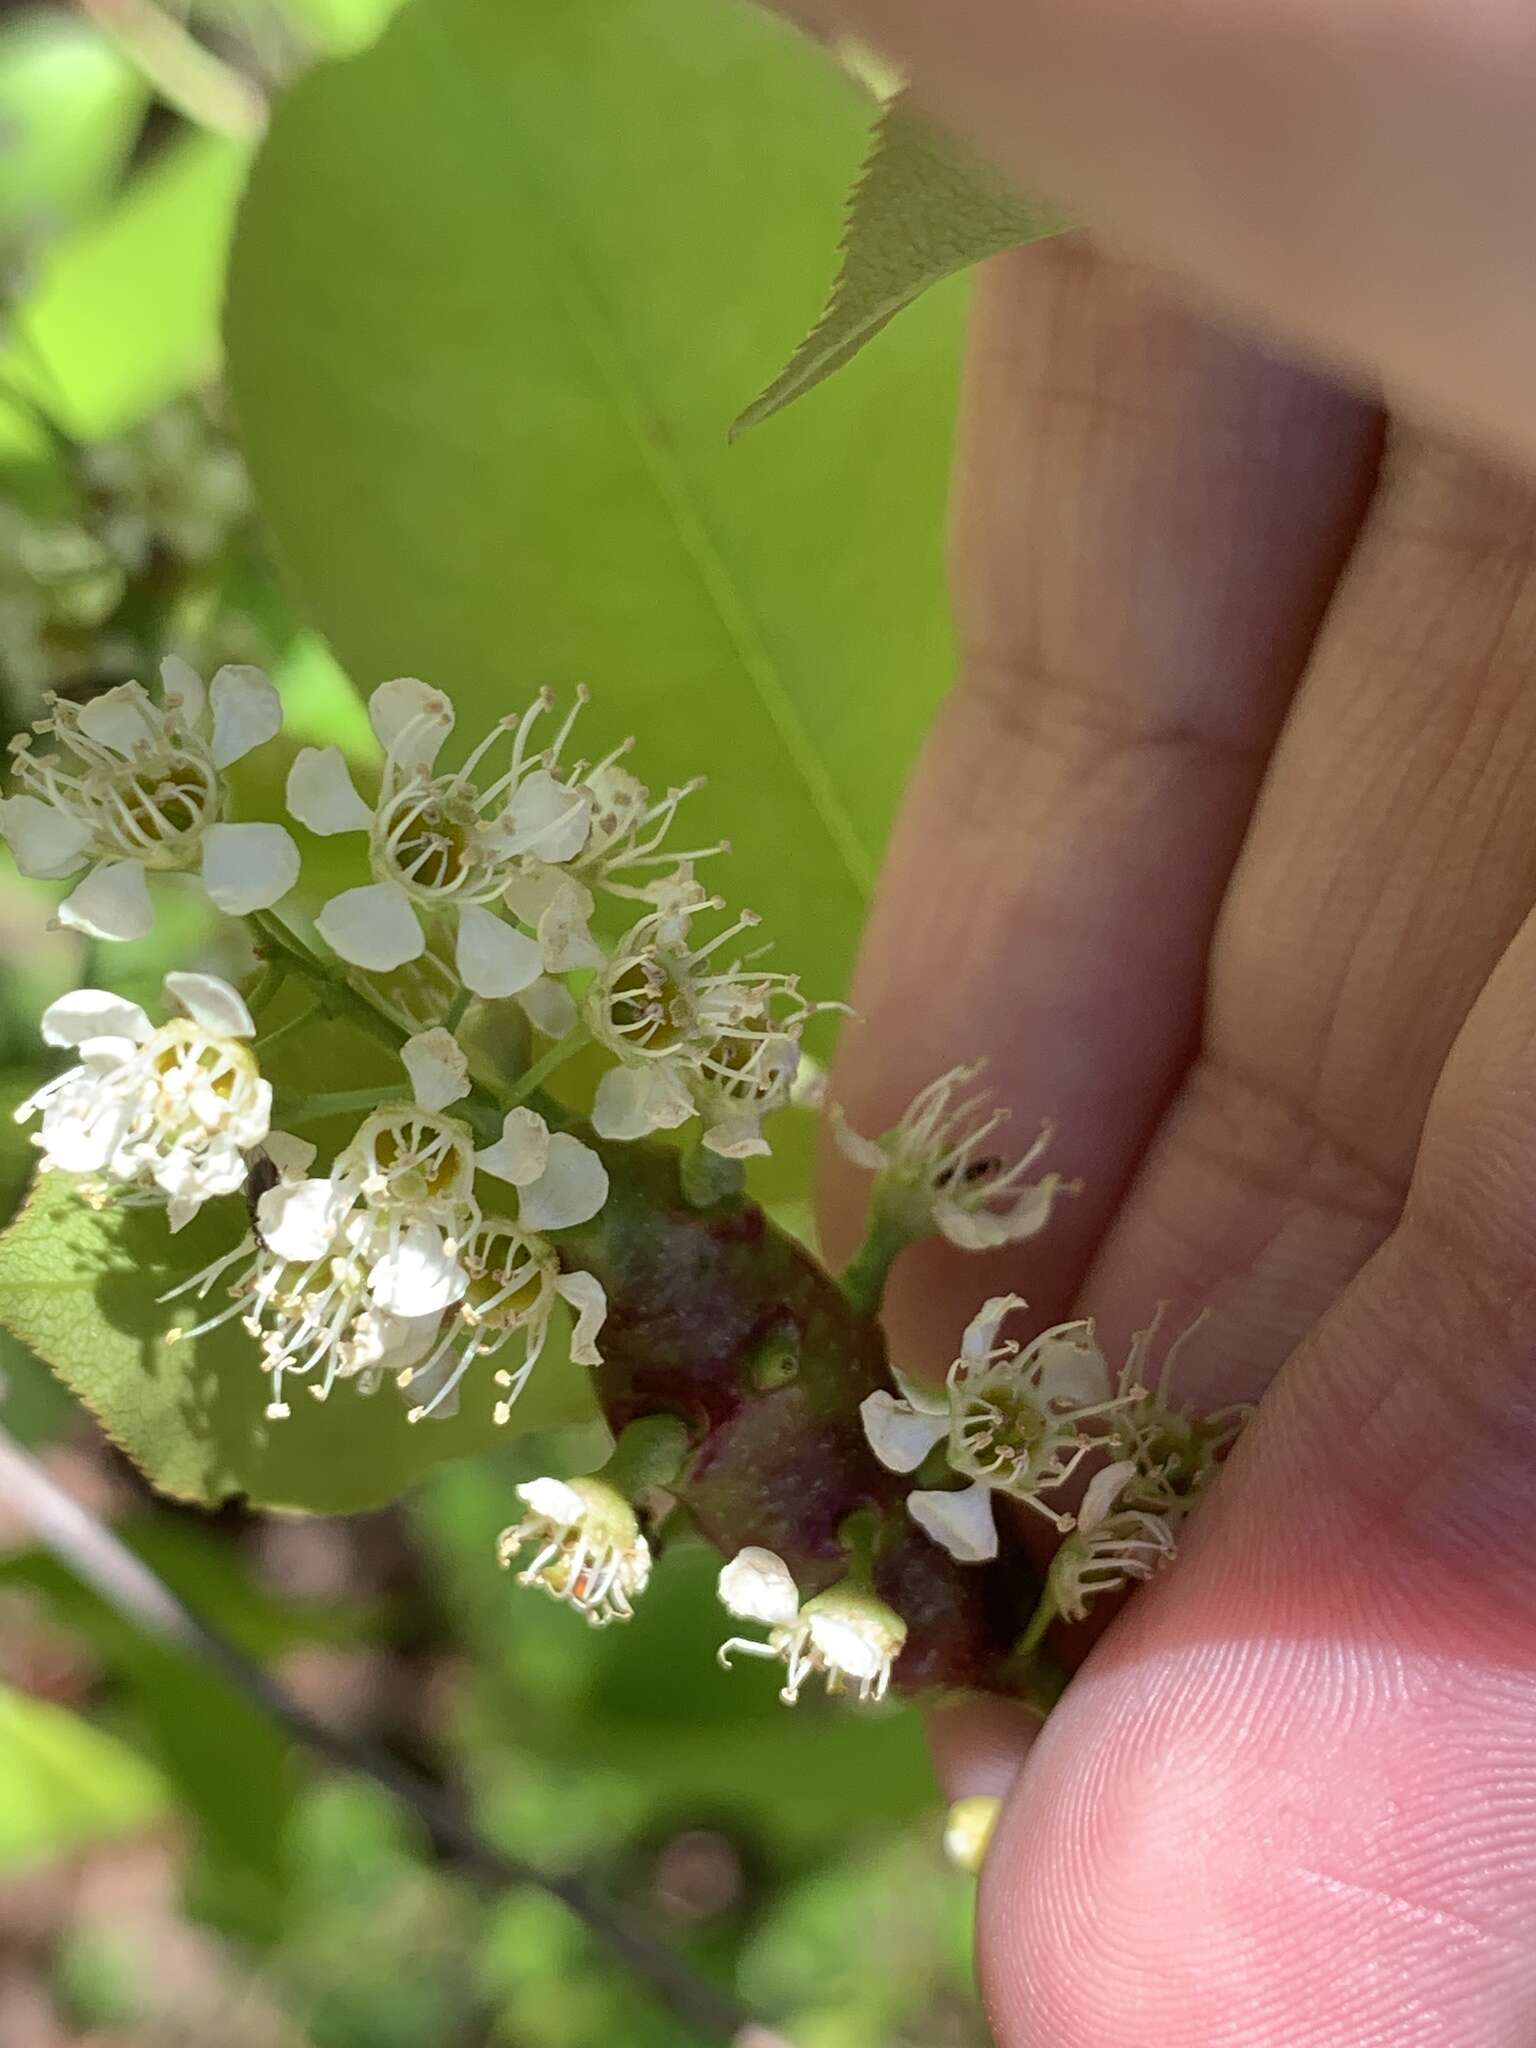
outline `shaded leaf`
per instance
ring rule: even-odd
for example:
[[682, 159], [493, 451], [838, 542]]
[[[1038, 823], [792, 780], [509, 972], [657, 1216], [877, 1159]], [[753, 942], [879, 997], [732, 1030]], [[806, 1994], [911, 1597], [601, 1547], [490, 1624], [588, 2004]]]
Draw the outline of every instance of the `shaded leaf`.
[[1070, 223], [1045, 203], [1016, 196], [999, 174], [915, 111], [904, 93], [888, 104], [878, 120], [870, 155], [852, 195], [842, 247], [842, 265], [825, 312], [777, 378], [735, 421], [733, 435], [763, 420], [829, 377], [931, 286], [989, 256], [1065, 230]]
[[160, 1491], [207, 1507], [240, 1494], [259, 1505], [322, 1513], [352, 1511], [392, 1501], [443, 1460], [491, 1449], [520, 1433], [584, 1425], [594, 1413], [589, 1380], [552, 1344], [504, 1429], [494, 1426], [489, 1370], [467, 1385], [460, 1415], [410, 1425], [396, 1390], [386, 1387], [369, 1399], [342, 1385], [325, 1404], [296, 1399], [292, 1417], [272, 1423], [263, 1416], [268, 1393], [254, 1344], [235, 1319], [192, 1343], [167, 1343], [166, 1331], [192, 1320], [186, 1300], [164, 1304], [158, 1297], [231, 1248], [245, 1227], [239, 1202], [210, 1204], [174, 1239], [157, 1209], [87, 1209], [64, 1176], [46, 1176], [0, 1243], [0, 1322], [46, 1361]]
[[94, 1842], [137, 1831], [163, 1817], [169, 1804], [164, 1782], [150, 1764], [126, 1746], [67, 1709], [0, 1686], [0, 1871], [61, 1855]]

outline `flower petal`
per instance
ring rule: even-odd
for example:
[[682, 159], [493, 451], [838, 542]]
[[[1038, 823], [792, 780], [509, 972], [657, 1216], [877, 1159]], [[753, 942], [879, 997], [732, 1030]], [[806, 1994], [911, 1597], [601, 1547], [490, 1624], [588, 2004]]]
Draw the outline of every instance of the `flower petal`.
[[885, 1150], [876, 1142], [866, 1138], [854, 1130], [848, 1122], [840, 1104], [832, 1100], [828, 1105], [834, 1139], [838, 1150], [853, 1163], [868, 1171], [879, 1172], [890, 1163]]
[[943, 1413], [937, 1415], [918, 1413], [883, 1390], [870, 1394], [859, 1406], [867, 1440], [877, 1459], [890, 1470], [902, 1473], [916, 1471], [931, 1450], [947, 1433], [949, 1424], [947, 1402]]
[[325, 1256], [332, 1246], [351, 1195], [328, 1177], [280, 1182], [260, 1195], [256, 1210], [256, 1228], [263, 1244], [280, 1258], [295, 1265], [306, 1265]]
[[1113, 1511], [1123, 1490], [1137, 1472], [1137, 1463], [1133, 1458], [1115, 1462], [1097, 1473], [1087, 1486], [1077, 1516], [1077, 1528], [1085, 1535], [1091, 1534]]
[[141, 1007], [106, 991], [81, 988], [58, 999], [47, 1007], [41, 1019], [41, 1034], [45, 1044], [56, 1047], [75, 1047], [91, 1039], [116, 1038], [142, 1043], [151, 1035], [154, 1027]]
[[550, 1138], [548, 1165], [536, 1181], [520, 1190], [519, 1221], [523, 1228], [535, 1231], [561, 1230], [583, 1223], [600, 1212], [609, 1194], [609, 1176], [597, 1153], [570, 1134], [556, 1133]]
[[695, 1108], [682, 1083], [663, 1066], [645, 1069], [616, 1067], [603, 1076], [595, 1095], [592, 1116], [593, 1128], [600, 1137], [623, 1141], [641, 1138], [656, 1130], [675, 1128], [691, 1119]]
[[607, 1296], [595, 1276], [582, 1269], [560, 1277], [556, 1282], [556, 1291], [577, 1313], [570, 1339], [569, 1356], [574, 1364], [594, 1366], [603, 1362], [595, 1341], [607, 1317]]
[[275, 904], [295, 886], [300, 876], [300, 858], [297, 846], [285, 827], [275, 824], [254, 822], [237, 824], [218, 823], [209, 828], [204, 837], [201, 876], [204, 889], [215, 905], [232, 916], [242, 916]]
[[961, 1356], [967, 1363], [985, 1361], [997, 1345], [1000, 1325], [1013, 1310], [1028, 1307], [1024, 1297], [1009, 1294], [990, 1298], [968, 1325], [962, 1337]]
[[585, 846], [590, 830], [591, 792], [563, 784], [546, 769], [534, 769], [522, 779], [511, 799], [496, 821], [497, 838], [507, 853], [530, 853], [545, 863], [558, 864], [574, 858]]
[[789, 1569], [775, 1553], [760, 1546], [746, 1546], [720, 1570], [717, 1583], [718, 1597], [729, 1613], [738, 1618], [782, 1627], [794, 1621], [800, 1608], [799, 1594]]
[[547, 1168], [550, 1149], [550, 1134], [545, 1120], [534, 1111], [521, 1107], [509, 1111], [504, 1118], [501, 1137], [493, 1144], [477, 1152], [475, 1158], [476, 1167], [520, 1188], [532, 1185]]
[[322, 837], [370, 828], [373, 813], [357, 792], [342, 750], [333, 745], [322, 748], [308, 747], [301, 749], [290, 768], [286, 786], [286, 802], [289, 812], [301, 824]]
[[414, 678], [397, 678], [380, 684], [370, 696], [368, 711], [376, 735], [395, 766], [408, 770], [430, 768], [454, 724], [454, 708], [445, 694]]
[[517, 1001], [525, 1016], [534, 1029], [552, 1039], [558, 1039], [574, 1028], [578, 1020], [578, 1012], [573, 998], [562, 984], [544, 975], [518, 993]]
[[593, 905], [590, 892], [572, 878], [565, 878], [554, 891], [537, 921], [537, 933], [544, 967], [551, 973], [563, 973], [602, 966], [606, 957], [591, 935], [588, 922]]
[[165, 701], [168, 709], [174, 706], [182, 723], [189, 727], [197, 727], [205, 714], [207, 693], [201, 677], [191, 665], [178, 656], [168, 655], [160, 663], [160, 673]]
[[114, 687], [80, 706], [77, 715], [80, 730], [96, 743], [124, 756], [130, 755], [136, 748], [153, 740], [154, 732], [149, 703], [142, 685], [132, 682]]
[[742, 1114], [713, 1123], [703, 1134], [702, 1143], [705, 1148], [721, 1157], [735, 1159], [771, 1154], [771, 1148], [762, 1134], [759, 1117]]
[[194, 1022], [212, 1034], [235, 1038], [254, 1037], [255, 1027], [246, 1003], [232, 986], [218, 977], [190, 972], [171, 972], [165, 976], [164, 987], [167, 998], [178, 1004]]
[[269, 1130], [263, 1147], [268, 1157], [285, 1179], [297, 1178], [305, 1173], [317, 1155], [316, 1144], [280, 1130]]
[[1062, 1177], [1054, 1174], [1025, 1189], [1006, 1207], [991, 1209], [981, 1206], [969, 1209], [957, 1200], [936, 1199], [932, 1213], [940, 1234], [963, 1250], [978, 1251], [1023, 1241], [1037, 1235], [1048, 1223], [1054, 1203], [1063, 1186]]
[[1112, 1391], [1108, 1364], [1096, 1341], [1092, 1321], [1078, 1320], [1050, 1328], [1030, 1343], [1017, 1363], [1020, 1373], [1038, 1369], [1037, 1389], [1042, 1403], [1057, 1402], [1074, 1407], [1091, 1406], [1109, 1399]]
[[376, 1306], [394, 1315], [410, 1318], [444, 1310], [462, 1297], [468, 1286], [468, 1275], [448, 1251], [442, 1234], [430, 1224], [420, 1222], [411, 1224], [396, 1243], [373, 1264], [368, 1277], [369, 1294]]
[[387, 971], [419, 957], [427, 944], [415, 911], [403, 892], [388, 882], [351, 888], [328, 901], [316, 919], [316, 929], [338, 955], [353, 964], [373, 971]]
[[948, 1491], [915, 1491], [907, 1496], [907, 1512], [921, 1529], [960, 1562], [986, 1562], [998, 1556], [998, 1539], [990, 1491], [979, 1482], [965, 1489]]
[[282, 702], [274, 685], [262, 671], [250, 665], [236, 664], [222, 666], [212, 679], [209, 694], [214, 718], [210, 751], [215, 767], [228, 767], [279, 732], [282, 722]]
[[60, 906], [57, 915], [60, 924], [102, 939], [127, 941], [145, 937], [154, 925], [147, 884], [142, 870], [136, 863], [123, 861], [98, 865]]
[[455, 961], [461, 980], [474, 994], [489, 1000], [512, 996], [531, 985], [543, 972], [544, 960], [538, 943], [482, 906], [470, 904], [460, 909]]
[[60, 879], [78, 870], [94, 837], [90, 827], [49, 803], [27, 794], [0, 800], [0, 836], [5, 839], [22, 874], [36, 879]]
[[559, 1527], [570, 1526], [580, 1521], [586, 1512], [586, 1504], [580, 1494], [564, 1481], [544, 1476], [518, 1485], [515, 1489], [518, 1496], [532, 1513]]
[[415, 1101], [422, 1108], [434, 1111], [443, 1109], [469, 1092], [470, 1086], [467, 1055], [452, 1033], [444, 1027], [438, 1026], [413, 1036], [401, 1049], [401, 1057], [412, 1083]]

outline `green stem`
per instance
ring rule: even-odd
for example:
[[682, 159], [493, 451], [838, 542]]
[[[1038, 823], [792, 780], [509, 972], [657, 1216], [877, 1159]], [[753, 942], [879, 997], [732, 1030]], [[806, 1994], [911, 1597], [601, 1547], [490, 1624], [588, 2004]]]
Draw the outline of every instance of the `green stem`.
[[1030, 1620], [1010, 1655], [1009, 1665], [1022, 1668], [1031, 1661], [1058, 1613], [1054, 1592], [1048, 1576]]
[[324, 1012], [324, 1003], [317, 999], [296, 1015], [255, 1042], [255, 1051], [265, 1054], [290, 1034], [311, 1023]]
[[282, 1096], [277, 1099], [273, 1111], [274, 1121], [286, 1127], [319, 1121], [331, 1116], [376, 1108], [390, 1096], [387, 1089], [375, 1087], [350, 1091], [337, 1091], [306, 1096]]
[[285, 961], [279, 957], [265, 961], [258, 984], [247, 1002], [253, 1018], [258, 1017], [270, 1006], [287, 978], [289, 970]]
[[467, 989], [460, 989], [450, 1006], [444, 1020], [444, 1027], [451, 1033], [456, 1032], [472, 1000], [471, 992]]
[[850, 1304], [861, 1313], [870, 1316], [878, 1315], [889, 1275], [897, 1257], [912, 1241], [911, 1234], [877, 1203], [871, 1213], [865, 1239], [859, 1250], [839, 1276], [838, 1284]]
[[520, 1076], [503, 1099], [507, 1109], [522, 1104], [540, 1088], [549, 1075], [564, 1064], [590, 1042], [590, 1032], [585, 1024], [578, 1024], [552, 1046]]

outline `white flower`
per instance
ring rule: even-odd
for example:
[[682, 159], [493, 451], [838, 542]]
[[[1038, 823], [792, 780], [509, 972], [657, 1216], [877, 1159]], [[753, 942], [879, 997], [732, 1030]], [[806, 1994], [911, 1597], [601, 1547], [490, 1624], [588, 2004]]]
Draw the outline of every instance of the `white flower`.
[[373, 1286], [380, 1267], [379, 1216], [357, 1202], [355, 1185], [341, 1185], [330, 1177], [304, 1178], [314, 1148], [273, 1133], [265, 1150], [280, 1177], [256, 1199], [256, 1229], [242, 1244], [163, 1297], [206, 1299], [217, 1283], [227, 1282], [228, 1304], [192, 1328], [168, 1332], [168, 1342], [190, 1342], [237, 1316], [259, 1345], [263, 1369], [273, 1384], [267, 1418], [287, 1418], [286, 1382], [290, 1377], [306, 1380], [315, 1399], [325, 1400], [338, 1378], [351, 1379], [370, 1389], [384, 1372], [408, 1369], [436, 1339], [443, 1314], [440, 1307], [412, 1316], [395, 1315], [381, 1306]]
[[621, 1062], [598, 1084], [592, 1123], [599, 1136], [624, 1141], [683, 1125], [698, 1113], [705, 1117], [704, 1146], [726, 1157], [767, 1152], [760, 1128], [763, 1115], [789, 1098], [799, 1060], [799, 1033], [809, 1013], [791, 976], [754, 970], [735, 960], [724, 969], [715, 965], [717, 951], [758, 921], [749, 912], [704, 945], [692, 945], [689, 925], [697, 911], [720, 908], [684, 870], [657, 889], [659, 907], [634, 926], [588, 989], [583, 1009], [594, 1037]]
[[529, 1512], [498, 1538], [498, 1561], [506, 1568], [530, 1545], [535, 1549], [532, 1560], [518, 1575], [518, 1584], [538, 1587], [579, 1611], [592, 1627], [632, 1618], [632, 1601], [644, 1590], [650, 1576], [651, 1554], [630, 1504], [603, 1480], [539, 1478], [515, 1489]]
[[974, 1483], [963, 1490], [921, 1489], [908, 1496], [908, 1511], [921, 1527], [961, 1561], [983, 1561], [998, 1552], [991, 1497], [996, 1492], [1024, 1501], [1061, 1529], [1072, 1522], [1040, 1497], [1064, 1484], [1100, 1437], [1086, 1432], [1083, 1425], [1113, 1415], [1125, 1402], [1111, 1387], [1109, 1370], [1088, 1322], [1070, 1322], [1045, 1331], [1025, 1348], [997, 1338], [1002, 1319], [1025, 1303], [1014, 1295], [991, 1298], [968, 1327], [942, 1389], [900, 1378], [901, 1398], [877, 1391], [860, 1405], [866, 1435], [878, 1459], [894, 1472], [915, 1471], [935, 1446], [946, 1439], [949, 1468]]
[[1178, 1520], [1194, 1506], [1220, 1466], [1221, 1460], [1253, 1412], [1250, 1406], [1238, 1404], [1204, 1415], [1171, 1400], [1170, 1381], [1181, 1350], [1206, 1318], [1200, 1316], [1168, 1346], [1154, 1382], [1149, 1386], [1147, 1369], [1161, 1321], [1161, 1308], [1149, 1326], [1135, 1335], [1117, 1385], [1121, 1401], [1113, 1421], [1110, 1441], [1116, 1455], [1132, 1463], [1124, 1490], [1126, 1505]]
[[596, 1365], [602, 1361], [595, 1342], [606, 1316], [606, 1296], [595, 1276], [583, 1271], [563, 1275], [557, 1256], [549, 1244], [502, 1217], [484, 1218], [457, 1255], [469, 1278], [466, 1292], [444, 1324], [444, 1334], [429, 1356], [402, 1380], [402, 1388], [417, 1398], [409, 1416], [413, 1422], [437, 1412], [455, 1413], [458, 1386], [476, 1359], [497, 1353], [517, 1333], [523, 1336], [523, 1355], [515, 1370], [497, 1370], [496, 1382], [507, 1391], [494, 1410], [496, 1422], [504, 1423], [542, 1352], [557, 1301], [566, 1301], [577, 1313], [569, 1351], [575, 1364]]
[[500, 1138], [474, 1155], [476, 1166], [518, 1188], [518, 1221], [524, 1231], [541, 1232], [570, 1228], [589, 1220], [601, 1211], [609, 1192], [609, 1176], [596, 1152], [568, 1133], [551, 1133], [543, 1117], [521, 1106], [505, 1114]]
[[881, 1212], [911, 1240], [936, 1232], [964, 1250], [982, 1250], [1028, 1239], [1044, 1228], [1054, 1203], [1068, 1185], [1055, 1173], [1030, 1182], [1026, 1175], [1050, 1142], [1052, 1128], [1046, 1124], [1028, 1150], [1011, 1166], [989, 1147], [1008, 1117], [1007, 1109], [990, 1108], [987, 1093], [964, 1094], [984, 1069], [980, 1064], [955, 1068], [920, 1092], [895, 1128], [874, 1142], [853, 1131], [835, 1102], [831, 1108], [837, 1145], [852, 1162], [880, 1176], [874, 1199]]
[[[457, 922], [456, 965], [464, 987], [487, 1000], [511, 996], [529, 988], [546, 968], [540, 941], [497, 913], [521, 858], [555, 862], [571, 858], [587, 842], [589, 798], [556, 779], [548, 766], [565, 734], [542, 756], [527, 752], [532, 729], [551, 701], [542, 695], [522, 717], [502, 720], [456, 771], [437, 773], [436, 760], [454, 724], [450, 699], [415, 679], [402, 678], [378, 686], [369, 702], [370, 720], [385, 752], [378, 798], [372, 809], [358, 793], [337, 748], [302, 749], [288, 777], [288, 808], [298, 821], [319, 834], [368, 833], [372, 883], [342, 892], [323, 907], [316, 928], [341, 957], [369, 971], [388, 972], [418, 958], [427, 948], [429, 922], [450, 912]], [[511, 765], [483, 790], [473, 778], [487, 752], [505, 734], [511, 734]]]
[[201, 974], [173, 973], [164, 978], [166, 1002], [184, 1012], [157, 1029], [139, 1006], [98, 990], [80, 990], [50, 1005], [41, 1022], [46, 1044], [77, 1049], [80, 1061], [32, 1095], [15, 1113], [21, 1123], [41, 1113], [38, 1143], [44, 1168], [86, 1176], [91, 1196], [165, 1201], [172, 1230], [181, 1229], [207, 1198], [232, 1192], [246, 1182], [245, 1153], [260, 1145], [268, 1132], [272, 1095], [246, 1042], [255, 1029], [242, 998], [225, 982]]
[[801, 1604], [790, 1570], [774, 1553], [754, 1546], [742, 1551], [722, 1569], [718, 1583], [719, 1598], [732, 1616], [769, 1626], [767, 1642], [733, 1636], [718, 1651], [719, 1662], [728, 1669], [732, 1652], [785, 1662], [787, 1676], [779, 1698], [794, 1705], [807, 1676], [822, 1674], [829, 1694], [839, 1694], [852, 1684], [861, 1702], [881, 1700], [887, 1691], [893, 1666], [906, 1641], [906, 1626], [891, 1608], [871, 1593], [843, 1583]]
[[1086, 1491], [1074, 1532], [1064, 1541], [1051, 1562], [1048, 1590], [1061, 1617], [1072, 1622], [1083, 1620], [1093, 1599], [1135, 1580], [1145, 1580], [1173, 1558], [1176, 1548], [1175, 1528], [1166, 1516], [1120, 1505], [1127, 1486], [1136, 1477], [1136, 1462], [1122, 1459], [1096, 1474]]
[[34, 729], [57, 740], [54, 752], [36, 753], [30, 733], [12, 740], [13, 772], [21, 794], [0, 801], [0, 829], [24, 874], [61, 879], [89, 864], [89, 873], [59, 908], [60, 921], [101, 939], [144, 937], [153, 923], [145, 873], [197, 870], [203, 887], [218, 908], [237, 916], [268, 907], [288, 892], [299, 878], [299, 853], [287, 830], [275, 824], [225, 822], [221, 771], [277, 733], [281, 722], [281, 704], [272, 683], [255, 668], [225, 666], [208, 689], [186, 664], [170, 657], [162, 665], [164, 704], [156, 705], [138, 682], [121, 685], [81, 705], [53, 699], [51, 715]]

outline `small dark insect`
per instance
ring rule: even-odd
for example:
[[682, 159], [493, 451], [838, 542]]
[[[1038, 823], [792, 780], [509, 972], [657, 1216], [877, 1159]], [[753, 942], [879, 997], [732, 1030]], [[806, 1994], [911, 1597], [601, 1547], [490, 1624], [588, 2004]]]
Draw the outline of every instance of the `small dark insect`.
[[278, 1185], [280, 1178], [278, 1169], [268, 1154], [263, 1150], [258, 1148], [247, 1155], [247, 1177], [244, 1190], [244, 1196], [251, 1227], [259, 1241], [258, 1206], [263, 1195]]
[[[1005, 1162], [1001, 1157], [990, 1157], [970, 1162], [959, 1177], [967, 1185], [973, 1185], [994, 1177], [1003, 1170]], [[949, 1187], [957, 1177], [953, 1166], [940, 1170], [933, 1178], [936, 1187]]]

